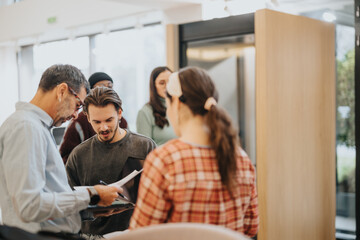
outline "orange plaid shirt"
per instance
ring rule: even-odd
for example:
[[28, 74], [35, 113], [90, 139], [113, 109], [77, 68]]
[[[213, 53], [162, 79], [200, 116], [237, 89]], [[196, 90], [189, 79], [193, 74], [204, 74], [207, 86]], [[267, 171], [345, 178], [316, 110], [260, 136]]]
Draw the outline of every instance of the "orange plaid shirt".
[[175, 139], [150, 153], [145, 160], [144, 170], [141, 177], [136, 206], [130, 222], [130, 229], [167, 222], [193, 222], [220, 225], [240, 232], [248, 236], [253, 236], [257, 233], [259, 221], [257, 195], [255, 183], [255, 171], [253, 165], [244, 151], [240, 149], [237, 161], [237, 183], [233, 191], [234, 199], [230, 197], [229, 193], [222, 184], [217, 164], [214, 150], [205, 146], [197, 146]]

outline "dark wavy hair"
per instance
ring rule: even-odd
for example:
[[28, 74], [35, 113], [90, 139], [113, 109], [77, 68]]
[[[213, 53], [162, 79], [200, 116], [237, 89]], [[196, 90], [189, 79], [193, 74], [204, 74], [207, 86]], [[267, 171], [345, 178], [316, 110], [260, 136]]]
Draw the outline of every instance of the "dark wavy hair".
[[162, 128], [166, 125], [170, 125], [167, 119], [166, 118], [166, 108], [160, 100], [160, 96], [158, 94], [156, 90], [155, 81], [158, 76], [164, 71], [168, 71], [173, 72], [169, 68], [165, 66], [155, 68], [151, 73], [150, 78], [150, 96], [149, 105], [152, 107], [155, 120], [155, 124], [161, 128]]
[[85, 113], [88, 115], [88, 109], [91, 104], [97, 107], [104, 107], [108, 105], [109, 104], [113, 104], [116, 110], [117, 111], [122, 110], [122, 102], [120, 98], [116, 92], [113, 89], [105, 87], [96, 87], [90, 91], [90, 93], [85, 99], [83, 108]]

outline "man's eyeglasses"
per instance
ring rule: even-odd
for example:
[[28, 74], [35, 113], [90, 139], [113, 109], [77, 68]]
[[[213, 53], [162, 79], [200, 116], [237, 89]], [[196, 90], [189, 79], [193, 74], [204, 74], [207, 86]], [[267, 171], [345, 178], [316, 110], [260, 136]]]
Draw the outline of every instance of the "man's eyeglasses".
[[78, 111], [82, 108], [84, 104], [76, 93], [72, 88], [68, 86], [68, 88], [70, 92], [71, 93], [73, 94], [79, 103], [79, 106], [77, 103], [76, 110], [77, 111]]

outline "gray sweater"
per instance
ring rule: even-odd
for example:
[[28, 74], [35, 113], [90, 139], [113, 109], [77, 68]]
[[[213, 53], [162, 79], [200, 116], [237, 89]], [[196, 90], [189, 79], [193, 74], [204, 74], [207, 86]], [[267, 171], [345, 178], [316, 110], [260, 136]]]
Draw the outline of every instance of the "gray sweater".
[[[140, 170], [147, 155], [150, 152], [156, 147], [154, 141], [147, 137], [126, 130], [127, 134], [124, 138], [117, 142], [109, 144], [98, 141], [97, 135], [90, 138], [76, 147], [69, 156], [66, 167], [69, 182], [71, 186], [90, 186], [98, 184], [100, 180], [109, 183], [115, 182], [126, 176], [135, 169]], [[124, 230], [128, 228], [129, 221], [132, 214], [132, 209], [109, 217], [101, 217], [97, 218], [93, 221], [83, 221], [81, 231], [85, 233], [97, 234], [102, 235], [110, 232]], [[139, 175], [125, 185], [124, 193], [131, 201], [136, 202], [138, 185], [140, 177]]]

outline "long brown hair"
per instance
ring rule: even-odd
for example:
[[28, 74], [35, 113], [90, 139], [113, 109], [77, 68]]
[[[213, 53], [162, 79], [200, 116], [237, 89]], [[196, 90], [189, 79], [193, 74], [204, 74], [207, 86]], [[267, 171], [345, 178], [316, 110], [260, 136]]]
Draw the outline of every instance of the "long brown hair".
[[204, 109], [205, 102], [210, 97], [214, 97], [218, 102], [218, 93], [212, 80], [205, 70], [195, 67], [188, 67], [179, 71], [179, 77], [183, 95], [178, 99], [188, 106], [194, 115], [199, 115], [204, 116], [205, 121], [210, 131], [209, 140], [211, 145], [215, 152], [222, 183], [229, 191], [232, 196], [233, 183], [236, 176], [236, 171], [237, 167], [236, 163], [236, 159], [239, 143], [237, 132], [233, 126], [231, 119], [227, 113], [220, 107], [213, 104], [209, 110]]
[[166, 66], [156, 67], [151, 73], [150, 78], [150, 98], [149, 105], [152, 107], [155, 120], [155, 124], [161, 128], [162, 128], [166, 125], [170, 125], [166, 117], [166, 108], [162, 102], [161, 103], [160, 97], [157, 92], [155, 84], [155, 81], [159, 74], [165, 71], [173, 72]]

